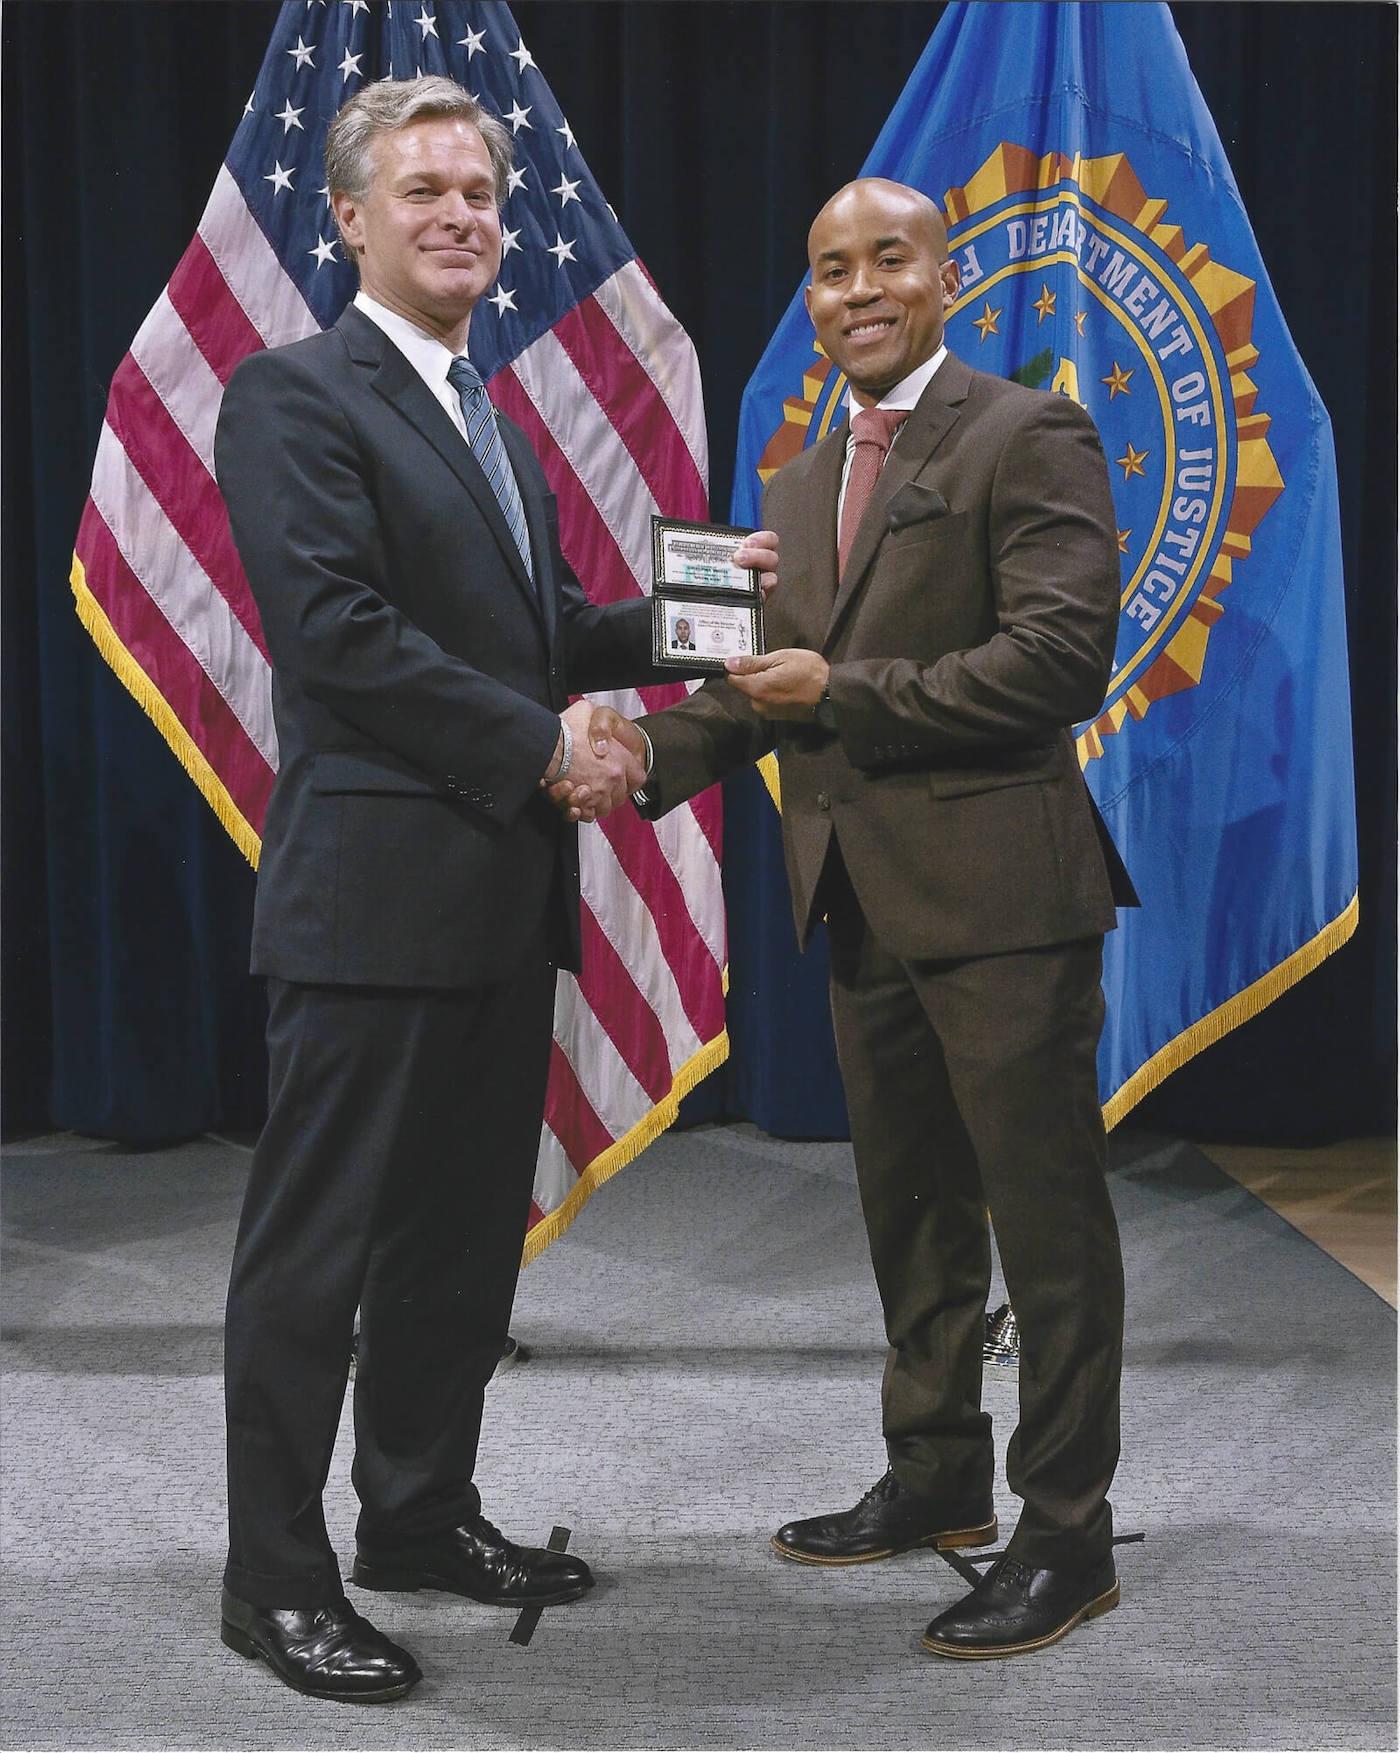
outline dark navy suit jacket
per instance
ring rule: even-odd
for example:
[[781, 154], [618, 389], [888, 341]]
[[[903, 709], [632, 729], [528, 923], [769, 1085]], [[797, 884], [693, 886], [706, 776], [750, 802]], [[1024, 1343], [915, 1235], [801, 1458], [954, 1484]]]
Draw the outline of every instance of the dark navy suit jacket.
[[503, 416], [498, 423], [521, 490], [532, 550], [532, 584], [495, 497], [466, 441], [407, 360], [374, 323], [352, 306], [331, 330], [245, 359], [228, 383], [218, 424], [215, 467], [271, 653], [280, 764], [266, 819], [253, 932], [253, 972], [301, 982], [407, 987], [468, 988], [506, 979], [544, 926], [563, 966], [578, 967], [578, 831], [563, 823], [539, 789], [570, 693], [676, 678], [652, 671], [650, 602], [591, 607], [560, 552], [556, 503], [524, 434]]

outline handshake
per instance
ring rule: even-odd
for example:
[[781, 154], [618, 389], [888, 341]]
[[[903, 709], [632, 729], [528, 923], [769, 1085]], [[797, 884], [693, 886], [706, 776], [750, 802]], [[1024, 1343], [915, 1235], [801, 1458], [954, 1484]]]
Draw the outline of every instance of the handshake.
[[[562, 731], [554, 759], [540, 783], [566, 820], [592, 822], [608, 815], [644, 785], [649, 775], [650, 743], [640, 726], [610, 708], [579, 699], [561, 716], [572, 745], [566, 773], [559, 773], [567, 743]], [[820, 654], [807, 648], [790, 648], [759, 655], [726, 659], [727, 684], [747, 698], [751, 710], [761, 719], [811, 724], [829, 686], [830, 666]]]
[[555, 806], [569, 822], [591, 822], [607, 816], [644, 785], [648, 770], [647, 743], [639, 727], [610, 708], [579, 699], [561, 715], [561, 723], [568, 728], [572, 745], [566, 772], [551, 780], [564, 758], [566, 740], [562, 731], [555, 758], [540, 783]]
[[[551, 763], [539, 783], [566, 820], [592, 822], [610, 814], [645, 784], [649, 775], [650, 743], [641, 728], [615, 711], [580, 698], [561, 717], [561, 733]], [[747, 697], [754, 712], [762, 718], [810, 721], [828, 683], [828, 664], [817, 652], [792, 648], [761, 655], [726, 659], [727, 682]], [[735, 565], [758, 570], [764, 600], [777, 585], [779, 538], [772, 530], [758, 530], [747, 535], [733, 555]]]

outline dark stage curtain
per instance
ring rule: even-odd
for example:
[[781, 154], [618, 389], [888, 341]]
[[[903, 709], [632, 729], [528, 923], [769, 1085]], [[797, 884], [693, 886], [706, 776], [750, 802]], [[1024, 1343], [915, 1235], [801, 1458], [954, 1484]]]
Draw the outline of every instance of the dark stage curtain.
[[[259, 1123], [263, 1104], [262, 993], [245, 972], [253, 877], [146, 718], [97, 655], [72, 610], [67, 571], [111, 375], [191, 235], [271, 33], [275, 4], [10, 2], [3, 10], [3, 138], [7, 164], [3, 460], [5, 1123], [10, 1132], [56, 1126], [142, 1143]], [[1255, 1136], [1291, 1143], [1392, 1126], [1395, 1049], [1394, 729], [1395, 571], [1395, 12], [1389, 5], [1221, 4], [1173, 7], [1189, 58], [1225, 142], [1293, 336], [1333, 417], [1340, 470], [1362, 837], [1362, 924], [1352, 943], [1268, 1011], [1178, 1073], [1136, 1112], [1146, 1121], [1191, 1136]], [[740, 392], [803, 270], [806, 225], [826, 195], [857, 171], [938, 18], [938, 4], [593, 4], [578, 0], [519, 0], [514, 15], [642, 258], [696, 343], [705, 377], [714, 515], [727, 516]], [[786, 1135], [840, 1134], [843, 1123], [820, 971], [755, 927], [747, 901], [766, 874], [755, 824], [770, 805], [751, 774], [727, 787], [735, 1060], [690, 1100], [691, 1117], [724, 1110]]]

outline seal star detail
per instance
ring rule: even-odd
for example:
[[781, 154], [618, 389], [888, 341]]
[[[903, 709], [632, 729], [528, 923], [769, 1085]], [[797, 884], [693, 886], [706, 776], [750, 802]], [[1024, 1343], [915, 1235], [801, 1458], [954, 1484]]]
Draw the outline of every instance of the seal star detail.
[[1124, 481], [1134, 476], [1144, 476], [1144, 471], [1142, 465], [1147, 459], [1150, 453], [1145, 450], [1140, 452], [1136, 450], [1129, 440], [1125, 455], [1115, 459], [1116, 463], [1124, 468]]
[[982, 314], [973, 320], [973, 325], [979, 332], [980, 342], [985, 342], [989, 335], [999, 334], [997, 323], [1002, 314], [1002, 308], [993, 309], [988, 302], [984, 302]]

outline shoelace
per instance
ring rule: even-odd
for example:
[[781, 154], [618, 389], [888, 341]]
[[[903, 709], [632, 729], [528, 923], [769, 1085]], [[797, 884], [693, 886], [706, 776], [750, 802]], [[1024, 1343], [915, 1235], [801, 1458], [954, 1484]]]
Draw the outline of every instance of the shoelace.
[[864, 1494], [860, 1501], [861, 1506], [877, 1501], [888, 1501], [897, 1495], [900, 1488], [891, 1468]]
[[1013, 1587], [1026, 1588], [1034, 1576], [1034, 1568], [1012, 1558], [1002, 1558], [984, 1580], [990, 1581], [994, 1577], [999, 1581], [1004, 1580]]
[[477, 1522], [476, 1530], [479, 1536], [483, 1536], [495, 1547], [498, 1569], [503, 1570], [510, 1567], [519, 1568], [527, 1565], [522, 1548], [505, 1537], [499, 1529], [481, 1516]]
[[296, 1647], [304, 1649], [318, 1645], [329, 1633], [346, 1631], [355, 1627], [358, 1617], [347, 1602], [341, 1607], [326, 1605], [315, 1610], [304, 1633], [295, 1641]]

